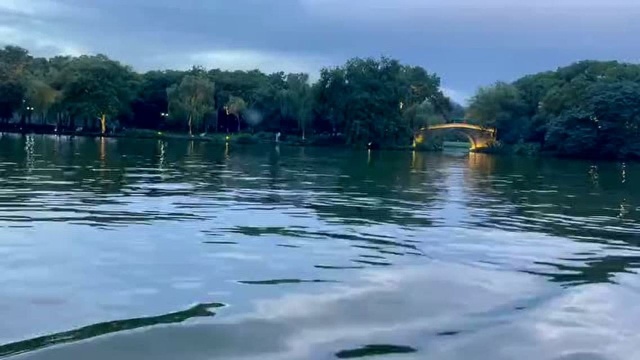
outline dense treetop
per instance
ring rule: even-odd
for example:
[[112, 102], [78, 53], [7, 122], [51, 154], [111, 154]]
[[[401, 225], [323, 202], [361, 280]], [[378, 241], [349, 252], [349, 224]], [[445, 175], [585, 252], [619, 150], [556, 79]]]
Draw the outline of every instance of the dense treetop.
[[460, 110], [440, 91], [440, 79], [422, 68], [403, 65], [393, 59], [351, 59], [343, 66], [323, 69], [319, 80], [312, 85], [307, 74], [263, 73], [259, 71], [235, 71], [209, 70], [195, 67], [187, 71], [152, 71], [141, 74], [103, 55], [74, 57], [34, 58], [24, 49], [10, 46], [0, 49], [0, 119], [4, 125], [12, 123], [25, 127], [44, 126], [66, 129], [100, 130], [104, 127], [109, 131], [124, 128], [161, 129], [193, 133], [220, 132], [249, 132], [266, 131], [297, 135], [303, 138], [310, 134], [332, 136], [352, 144], [375, 143], [406, 144], [415, 130], [428, 122], [441, 122], [449, 118], [454, 108]]
[[467, 114], [468, 119], [484, 125], [497, 127], [500, 141], [504, 144], [531, 143], [539, 144], [543, 150], [562, 155], [595, 158], [640, 158], [640, 65], [611, 62], [583, 61], [555, 71], [526, 76], [510, 84], [499, 82], [492, 86], [480, 89], [472, 99]]
[[568, 156], [619, 158], [640, 158], [640, 65], [611, 62], [583, 61], [552, 71], [526, 76], [512, 83], [500, 82], [478, 90], [467, 109], [450, 101], [441, 91], [439, 77], [419, 67], [405, 65], [394, 59], [351, 59], [342, 66], [322, 69], [318, 80], [312, 84], [307, 74], [264, 73], [260, 71], [235, 71], [211, 70], [195, 67], [187, 71], [152, 71], [141, 74], [126, 66], [103, 55], [72, 57], [34, 58], [23, 48], [8, 46], [0, 50], [0, 127], [43, 128], [77, 131], [117, 131], [123, 128], [134, 128], [177, 131], [198, 135], [205, 133], [278, 132], [301, 137], [326, 137], [336, 142], [351, 144], [408, 145], [415, 133], [426, 125], [461, 120], [498, 128], [498, 145], [527, 145], [557, 154]]

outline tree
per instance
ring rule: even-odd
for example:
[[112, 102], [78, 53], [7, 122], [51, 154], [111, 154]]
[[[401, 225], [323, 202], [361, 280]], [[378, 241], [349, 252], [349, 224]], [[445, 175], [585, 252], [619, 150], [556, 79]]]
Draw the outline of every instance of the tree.
[[322, 70], [320, 80], [315, 87], [317, 115], [323, 123], [330, 123], [333, 132], [343, 132], [348, 143], [356, 145], [371, 143], [382, 145], [407, 144], [411, 136], [411, 127], [403, 113], [414, 106], [428, 100], [442, 113], [446, 112], [449, 102], [439, 89], [440, 81], [437, 76], [429, 74], [423, 68], [403, 66], [396, 60], [385, 58], [379, 59], [355, 59], [348, 61], [343, 67]]
[[480, 89], [472, 101], [466, 116], [486, 126], [497, 126], [500, 141], [508, 144], [522, 141], [539, 143], [544, 150], [554, 152], [561, 155], [600, 158], [639, 157], [638, 111], [640, 74], [640, 66], [615, 62], [581, 61], [554, 71], [525, 76], [511, 84], [499, 83], [491, 87]]
[[26, 79], [27, 71], [32, 59], [27, 50], [13, 46], [8, 46], [0, 50], [0, 119], [7, 121], [19, 110], [24, 110], [25, 105], [24, 100], [26, 92]]
[[44, 123], [48, 116], [49, 111], [54, 104], [59, 100], [60, 93], [54, 89], [48, 84], [41, 80], [37, 79], [32, 79], [27, 86], [26, 101], [40, 116], [41, 122]]
[[415, 133], [421, 129], [428, 126], [445, 123], [448, 120], [426, 99], [423, 103], [412, 105], [405, 110], [403, 114], [413, 133]]
[[288, 121], [282, 111], [282, 96], [287, 87], [284, 73], [276, 73], [268, 75], [264, 81], [260, 81], [260, 85], [255, 90], [252, 95], [251, 104], [246, 104], [250, 109], [245, 119], [251, 125], [253, 129], [258, 129], [262, 131], [280, 132], [284, 131], [289, 132], [290, 130]]
[[307, 74], [264, 73], [258, 70], [242, 71], [205, 70], [197, 67], [187, 71], [154, 71], [137, 75], [132, 69], [102, 55], [73, 57], [34, 58], [23, 48], [8, 46], [0, 49], [0, 118], [4, 127], [19, 116], [24, 131], [28, 130], [27, 120], [33, 111], [44, 122], [55, 116], [58, 126], [75, 128], [76, 120], [84, 121], [84, 128], [106, 130], [108, 121], [118, 121], [128, 127], [158, 129], [166, 126], [188, 131], [191, 135], [195, 129], [210, 129], [214, 119], [213, 129], [236, 128], [240, 133], [243, 121], [254, 131], [277, 131], [300, 134], [306, 139], [310, 131], [335, 143], [390, 145], [408, 145], [415, 132], [423, 127], [460, 118], [464, 113], [467, 121], [498, 129], [498, 139], [505, 145], [534, 141], [544, 150], [570, 156], [605, 157], [640, 157], [639, 110], [640, 65], [614, 62], [582, 61], [555, 70], [526, 76], [510, 84], [501, 82], [479, 89], [466, 110], [442, 94], [439, 77], [420, 67], [404, 65], [393, 59], [353, 58], [341, 66], [322, 69], [318, 81], [311, 85]]
[[467, 113], [467, 119], [482, 126], [494, 128], [498, 130], [499, 139], [508, 143], [514, 143], [522, 140], [522, 135], [529, 125], [526, 118], [523, 113], [523, 106], [519, 91], [515, 86], [503, 82], [499, 82], [492, 86], [480, 88], [471, 100]]
[[463, 106], [453, 101], [451, 101], [451, 114], [450, 114], [453, 119], [462, 119], [465, 117], [466, 113], [466, 108]]
[[589, 87], [584, 96], [580, 105], [564, 111], [552, 119], [547, 136], [547, 147], [563, 155], [599, 158], [613, 158], [640, 157], [640, 83], [629, 81], [618, 82], [599, 82]]
[[403, 80], [406, 84], [403, 85], [405, 89], [406, 93], [403, 103], [405, 108], [409, 108], [414, 105], [420, 106], [423, 105], [429, 106], [433, 113], [441, 115], [445, 121], [449, 120], [451, 112], [453, 108], [450, 99], [445, 96], [440, 89], [440, 79], [434, 74], [430, 74], [424, 69], [420, 67], [405, 67], [403, 70]]
[[215, 90], [215, 85], [202, 73], [197, 75], [186, 75], [179, 85], [171, 87], [167, 91], [169, 102], [169, 114], [172, 119], [179, 122], [187, 121], [188, 130], [190, 135], [193, 135], [193, 127], [200, 128], [203, 123], [206, 116], [211, 114], [215, 107], [215, 100], [214, 96]]
[[169, 71], [151, 71], [142, 75], [138, 92], [131, 105], [133, 115], [129, 125], [133, 127], [152, 129], [160, 129], [164, 124], [166, 117], [169, 112], [169, 102], [167, 89], [181, 82], [185, 74], [181, 71], [167, 70]]
[[100, 121], [101, 134], [106, 133], [107, 120], [128, 111], [136, 87], [135, 76], [131, 69], [107, 58], [104, 54], [95, 56], [82, 56], [70, 62], [65, 69], [65, 76], [68, 80], [63, 87], [63, 101], [65, 106], [74, 117], [84, 118], [85, 123], [98, 117]]
[[315, 99], [317, 116], [315, 127], [323, 131], [328, 131], [333, 135], [343, 132], [346, 124], [348, 95], [348, 82], [345, 76], [345, 69], [341, 68], [325, 68], [321, 70], [320, 80], [314, 86], [314, 95]]
[[295, 119], [303, 140], [306, 140], [306, 130], [312, 114], [312, 98], [311, 87], [309, 84], [309, 76], [306, 74], [289, 74], [287, 77], [287, 88], [281, 92], [280, 113], [285, 118], [291, 118]]
[[247, 108], [247, 105], [244, 99], [240, 98], [241, 97], [232, 96], [227, 103], [226, 107], [227, 113], [232, 115], [236, 118], [238, 127], [237, 129], [238, 133], [241, 132], [241, 122], [240, 118], [241, 116]]

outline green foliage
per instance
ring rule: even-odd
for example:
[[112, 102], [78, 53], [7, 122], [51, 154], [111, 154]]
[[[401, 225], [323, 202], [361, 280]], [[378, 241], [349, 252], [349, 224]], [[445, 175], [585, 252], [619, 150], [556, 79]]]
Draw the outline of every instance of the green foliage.
[[77, 57], [31, 58], [25, 49], [8, 47], [0, 51], [0, 117], [7, 121], [21, 115], [24, 120], [26, 111], [40, 117], [42, 125], [54, 121], [57, 128], [74, 131], [79, 121], [84, 121], [83, 129], [96, 130], [98, 119], [104, 116], [127, 128], [159, 130], [219, 132], [281, 132], [284, 139], [288, 135], [315, 138], [327, 135], [327, 142], [347, 142], [354, 145], [373, 143], [377, 145], [409, 145], [414, 131], [427, 124], [447, 121], [454, 107], [440, 90], [440, 78], [419, 67], [406, 66], [393, 59], [352, 59], [343, 66], [321, 70], [321, 79], [312, 85], [307, 74], [263, 73], [259, 71], [237, 71], [207, 70], [196, 67], [187, 71], [151, 71], [140, 75], [102, 55]]
[[[415, 150], [418, 151], [422, 151], [426, 152], [435, 151], [440, 151], [442, 150], [444, 146], [444, 142], [442, 138], [441, 137], [437, 137], [433, 136], [435, 137], [431, 137], [427, 138], [424, 142], [417, 144], [416, 143]], [[468, 149], [469, 148], [467, 144], [466, 149]]]
[[27, 90], [26, 81], [27, 70], [32, 60], [27, 51], [18, 47], [12, 46], [8, 46], [0, 50], [0, 119], [6, 121], [10, 119], [16, 111], [22, 110], [25, 105], [23, 101]]
[[[349, 61], [342, 67], [322, 70], [319, 82], [315, 85], [316, 117], [316, 127], [335, 134], [340, 133], [346, 137], [347, 143], [360, 146], [370, 143], [381, 145], [409, 144], [416, 126], [417, 106], [428, 101], [438, 113], [446, 114], [450, 109], [450, 102], [439, 89], [440, 81], [438, 77], [430, 74], [421, 68], [401, 65], [398, 61], [386, 58], [378, 59], [355, 59]], [[413, 112], [405, 117], [405, 111]]]
[[142, 75], [136, 96], [131, 105], [133, 118], [127, 122], [129, 126], [150, 129], [160, 129], [166, 127], [166, 116], [169, 112], [169, 103], [167, 89], [171, 87], [175, 84], [179, 84], [184, 76], [184, 72], [168, 70], [170, 71], [151, 71]]
[[62, 89], [61, 107], [68, 112], [73, 119], [81, 119], [94, 128], [98, 127], [97, 123], [99, 118], [104, 117], [109, 118], [118, 116], [129, 112], [130, 108], [130, 103], [133, 98], [136, 85], [136, 78], [131, 69], [107, 58], [104, 54], [95, 56], [82, 56], [69, 62], [61, 74], [65, 79]]
[[459, 104], [453, 101], [451, 101], [451, 110], [450, 115], [452, 119], [461, 119], [465, 117], [466, 113], [466, 108]]
[[552, 118], [546, 138], [548, 147], [563, 155], [613, 158], [614, 157], [640, 157], [640, 83], [628, 81], [618, 82], [599, 82], [587, 88], [580, 104], [564, 111]]
[[[477, 120], [480, 124], [497, 127], [499, 139], [508, 146], [524, 143], [537, 143], [541, 150], [567, 156], [598, 158], [617, 158], [640, 157], [640, 66], [615, 62], [582, 61], [556, 71], [526, 76], [511, 84], [499, 83], [489, 88], [481, 88], [471, 101], [467, 115], [469, 119]], [[522, 147], [512, 146], [516, 150]]]
[[427, 126], [445, 123], [447, 122], [447, 117], [436, 110], [435, 106], [430, 101], [426, 100], [421, 103], [412, 105], [405, 109], [403, 113], [404, 120], [412, 131], [414, 133]]
[[49, 111], [54, 104], [59, 100], [61, 93], [53, 88], [43, 80], [33, 79], [27, 84], [26, 99], [26, 103], [30, 105], [41, 117], [43, 121], [47, 118]]
[[468, 110], [467, 117], [470, 122], [474, 122], [487, 127], [497, 128], [499, 139], [509, 143], [514, 143], [521, 140], [522, 132], [529, 126], [523, 117], [524, 107], [521, 96], [517, 87], [501, 82], [499, 82], [494, 85], [489, 87], [480, 88], [476, 94], [472, 99]]
[[169, 114], [173, 125], [182, 128], [187, 127], [191, 135], [194, 129], [202, 129], [205, 117], [213, 112], [215, 103], [214, 92], [215, 94], [215, 86], [204, 74], [197, 74], [195, 75], [188, 75], [183, 78], [179, 85], [175, 85], [167, 89], [167, 96], [169, 100]]
[[238, 132], [242, 131], [241, 130], [241, 117], [247, 108], [247, 104], [243, 98], [234, 96], [231, 96], [228, 101], [226, 105], [226, 109], [227, 113], [233, 115], [237, 120]]
[[341, 66], [321, 70], [319, 80], [311, 85], [308, 74], [263, 73], [257, 70], [241, 71], [206, 70], [196, 67], [187, 71], [153, 71], [141, 74], [103, 55], [74, 57], [32, 58], [25, 49], [10, 46], [0, 49], [0, 119], [4, 128], [20, 123], [20, 127], [49, 126], [67, 131], [76, 129], [80, 121], [87, 131], [97, 130], [100, 118], [105, 117], [112, 123], [135, 129], [218, 132], [259, 132], [282, 133], [282, 137], [309, 137], [312, 144], [397, 147], [410, 146], [415, 133], [424, 127], [466, 117], [466, 121], [497, 128], [500, 148], [524, 154], [542, 151], [568, 156], [620, 158], [640, 156], [640, 65], [611, 62], [583, 61], [557, 70], [526, 76], [510, 84], [500, 82], [479, 90], [471, 101], [467, 110], [449, 100], [440, 89], [440, 78], [422, 68], [404, 65], [393, 59], [351, 59]]
[[312, 114], [313, 100], [308, 74], [289, 74], [286, 79], [286, 88], [280, 92], [280, 110], [281, 114], [284, 119], [294, 119], [302, 135], [303, 140], [306, 136], [306, 130], [310, 122]]
[[237, 117], [241, 116], [243, 112], [247, 109], [247, 105], [244, 99], [240, 98], [242, 97], [231, 96], [226, 106], [229, 113]]

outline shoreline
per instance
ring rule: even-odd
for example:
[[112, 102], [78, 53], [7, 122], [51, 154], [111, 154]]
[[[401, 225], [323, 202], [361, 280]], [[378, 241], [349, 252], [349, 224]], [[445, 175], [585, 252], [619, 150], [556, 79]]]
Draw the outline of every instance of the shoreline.
[[[118, 133], [111, 133], [103, 134], [99, 132], [79, 131], [62, 131], [58, 132], [48, 131], [40, 131], [33, 129], [26, 131], [14, 129], [4, 129], [0, 128], [0, 134], [35, 135], [67, 136], [74, 137], [99, 138], [163, 140], [183, 140], [190, 141], [205, 142], [222, 145], [227, 144], [249, 145], [264, 144], [277, 144], [290, 146], [309, 147], [355, 148], [344, 143], [336, 142], [332, 143], [319, 141], [327, 138], [322, 136], [312, 137], [304, 141], [297, 137], [286, 138], [277, 142], [275, 133], [229, 133], [231, 134], [218, 133], [202, 135], [191, 135], [180, 133], [141, 129], [125, 130]], [[428, 152], [434, 152], [437, 150], [420, 150], [414, 149], [409, 145], [405, 146], [397, 146], [377, 148], [369, 149], [371, 150], [417, 151]]]
[[[96, 138], [131, 139], [162, 140], [181, 140], [210, 143], [219, 145], [230, 144], [245, 145], [274, 144], [296, 147], [358, 148], [346, 144], [338, 143], [317, 143], [313, 137], [304, 142], [299, 139], [275, 141], [275, 134], [269, 133], [242, 133], [226, 134], [220, 133], [201, 135], [189, 135], [181, 133], [156, 131], [143, 129], [125, 130], [117, 134], [109, 133], [103, 135], [99, 132], [85, 132], [65, 131], [59, 132], [30, 130], [24, 131], [13, 129], [0, 129], [0, 134], [33, 135], [42, 135]], [[640, 162], [640, 158], [602, 158], [571, 156], [565, 156], [540, 150], [520, 152], [512, 146], [506, 146], [499, 148], [490, 148], [468, 152], [504, 157], [547, 158], [588, 161], [623, 162]], [[427, 148], [417, 149], [410, 146], [396, 146], [367, 149], [373, 151], [412, 151], [430, 153], [428, 152], [438, 153], [447, 149], [463, 149], [462, 143], [450, 144], [441, 148]]]

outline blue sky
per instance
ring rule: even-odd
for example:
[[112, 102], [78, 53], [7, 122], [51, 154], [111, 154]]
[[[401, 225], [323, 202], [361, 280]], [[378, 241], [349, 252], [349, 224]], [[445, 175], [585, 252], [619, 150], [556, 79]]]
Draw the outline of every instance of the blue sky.
[[354, 56], [390, 56], [410, 64], [422, 66], [441, 75], [444, 89], [458, 102], [468, 98], [479, 87], [499, 80], [510, 81], [528, 73], [551, 69], [582, 59], [611, 59], [633, 62], [640, 62], [640, 49], [637, 37], [640, 33], [640, 0], [445, 0], [90, 0], [0, 0], [0, 43], [22, 45], [37, 55], [103, 53], [142, 70], [165, 68], [187, 68], [194, 64], [225, 69], [246, 69], [259, 68], [265, 71], [305, 71], [315, 75], [322, 66], [337, 65]]

